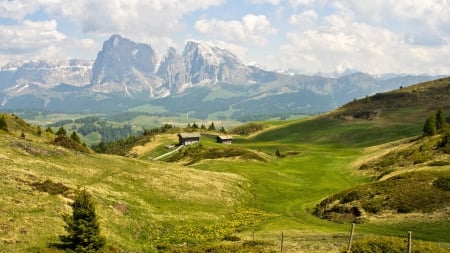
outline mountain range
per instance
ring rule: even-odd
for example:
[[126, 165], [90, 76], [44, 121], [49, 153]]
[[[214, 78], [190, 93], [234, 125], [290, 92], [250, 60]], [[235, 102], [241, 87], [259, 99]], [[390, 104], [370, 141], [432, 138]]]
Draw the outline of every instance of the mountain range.
[[137, 110], [153, 110], [167, 114], [175, 115], [187, 113], [198, 118], [216, 117], [238, 119], [251, 115], [290, 113], [297, 114], [310, 114], [328, 111], [354, 99], [372, 94], [442, 77], [426, 75], [401, 75], [375, 76], [358, 72], [353, 72], [335, 77], [295, 74], [278, 71], [270, 71], [254, 66], [244, 64], [235, 54], [216, 45], [206, 42], [188, 41], [180, 55], [174, 48], [169, 48], [159, 62], [155, 51], [150, 45], [134, 42], [119, 35], [112, 35], [103, 45], [94, 61], [84, 60], [65, 60], [54, 62], [43, 60], [8, 64], [0, 69], [0, 110], [44, 110], [58, 112], [96, 112], [107, 113], [120, 112], [132, 109]]

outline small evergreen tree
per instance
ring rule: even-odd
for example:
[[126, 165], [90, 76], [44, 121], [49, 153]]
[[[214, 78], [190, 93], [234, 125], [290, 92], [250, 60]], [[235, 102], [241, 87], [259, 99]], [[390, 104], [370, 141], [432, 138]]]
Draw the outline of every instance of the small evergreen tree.
[[215, 131], [215, 129], [216, 131], [215, 126], [213, 121], [208, 128], [208, 130]]
[[53, 135], [53, 130], [49, 127], [46, 128], [48, 129], [44, 130], [49, 133], [52, 133]]
[[222, 133], [226, 133], [226, 131], [224, 127], [222, 126], [219, 131]]
[[40, 136], [41, 136], [42, 132], [42, 130], [40, 126], [38, 126], [37, 129], [37, 135]]
[[8, 128], [6, 120], [3, 114], [2, 116], [1, 114], [0, 119], [0, 130], [4, 130], [4, 131], [8, 132]]
[[198, 125], [194, 122], [192, 126], [192, 128], [197, 129], [198, 129]]
[[438, 132], [442, 132], [446, 127], [446, 120], [442, 110], [443, 109], [439, 109], [436, 113], [436, 129]]
[[279, 150], [277, 149], [275, 153], [277, 157], [281, 157], [281, 154]]
[[200, 129], [206, 129], [205, 125], [202, 123]]
[[67, 134], [67, 133], [63, 126], [61, 126], [56, 133], [56, 135], [61, 136], [66, 136]]
[[105, 244], [105, 239], [100, 234], [100, 229], [95, 210], [95, 204], [90, 194], [85, 189], [79, 190], [78, 188], [75, 199], [71, 206], [73, 210], [72, 215], [64, 215], [63, 218], [66, 224], [65, 229], [68, 235], [59, 236], [66, 249], [75, 251], [76, 252], [96, 252], [103, 248]]
[[432, 136], [436, 134], [437, 133], [436, 124], [436, 118], [435, 114], [431, 114], [426, 121], [424, 126], [423, 129], [423, 135], [426, 136]]
[[80, 137], [78, 135], [75, 131], [73, 131], [70, 137], [72, 140], [78, 143], [81, 143]]

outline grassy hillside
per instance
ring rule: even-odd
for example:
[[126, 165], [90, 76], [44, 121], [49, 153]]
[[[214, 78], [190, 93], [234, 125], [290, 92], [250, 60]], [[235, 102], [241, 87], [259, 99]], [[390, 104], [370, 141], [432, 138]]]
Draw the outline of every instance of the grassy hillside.
[[[37, 252], [58, 241], [58, 235], [64, 233], [62, 215], [69, 212], [74, 190], [78, 187], [86, 187], [97, 201], [102, 233], [106, 237], [109, 251], [142, 252], [206, 252], [275, 252], [280, 250], [280, 239], [283, 232], [283, 252], [339, 252], [348, 242], [349, 222], [358, 221], [356, 239], [363, 242], [370, 235], [404, 237], [408, 231], [413, 231], [414, 240], [425, 240], [445, 251], [450, 245], [449, 197], [446, 191], [450, 160], [447, 152], [436, 148], [444, 135], [420, 138], [425, 119], [438, 108], [443, 108], [446, 115], [450, 115], [450, 78], [436, 81], [354, 101], [334, 112], [315, 117], [289, 121], [261, 122], [260, 132], [244, 136], [235, 136], [231, 146], [214, 143], [214, 137], [202, 136], [201, 145], [184, 148], [164, 162], [156, 162], [151, 159], [167, 151], [164, 146], [176, 142], [176, 135], [172, 133], [155, 136], [150, 142], [135, 147], [128, 153], [135, 158], [81, 152], [54, 145], [54, 135], [43, 131], [39, 136], [37, 128], [11, 115], [4, 115], [8, 126], [8, 132], [0, 130], [0, 183], [2, 187], [0, 202], [0, 248], [6, 252]], [[327, 212], [334, 207], [343, 212]]]
[[[219, 238], [234, 231], [240, 226], [256, 224], [266, 216], [264, 212], [241, 207], [241, 203], [246, 201], [250, 196], [247, 190], [249, 183], [245, 178], [233, 174], [200, 171], [169, 164], [151, 163], [121, 157], [82, 153], [51, 145], [52, 136], [37, 137], [31, 135], [36, 128], [26, 125], [15, 125], [22, 123], [7, 115], [10, 132], [0, 132], [1, 165], [0, 170], [0, 182], [2, 189], [0, 225], [1, 223], [0, 239], [2, 252], [25, 252], [45, 248], [47, 244], [57, 242], [57, 236], [64, 233], [61, 215], [70, 212], [69, 205], [73, 191], [78, 187], [86, 187], [94, 196], [99, 205], [98, 209], [104, 234], [108, 239], [108, 244], [114, 247], [136, 251], [143, 248], [154, 249], [158, 244], [196, 241], [200, 242]], [[22, 132], [31, 137], [21, 138], [16, 132]], [[62, 188], [63, 190], [49, 190], [54, 188]], [[50, 187], [39, 187], [43, 185]]]

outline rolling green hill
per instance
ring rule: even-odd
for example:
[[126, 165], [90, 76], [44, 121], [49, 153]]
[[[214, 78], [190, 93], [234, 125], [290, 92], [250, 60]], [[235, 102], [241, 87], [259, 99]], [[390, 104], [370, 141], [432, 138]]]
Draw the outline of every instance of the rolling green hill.
[[145, 145], [134, 147], [135, 158], [82, 152], [54, 145], [54, 134], [43, 131], [39, 135], [37, 128], [14, 116], [3, 114], [9, 131], [0, 130], [0, 237], [0, 252], [23, 252], [52, 251], [48, 246], [58, 242], [58, 236], [64, 233], [62, 215], [70, 212], [70, 202], [77, 187], [84, 187], [95, 197], [101, 227], [109, 252], [204, 252], [208, 250], [215, 252], [278, 252], [283, 232], [283, 252], [339, 252], [348, 242], [349, 222], [358, 222], [355, 241], [377, 236], [404, 237], [411, 230], [417, 247], [423, 247], [417, 240], [427, 241], [432, 249], [444, 250], [450, 247], [449, 195], [446, 189], [450, 166], [449, 153], [437, 148], [445, 135], [421, 138], [424, 119], [441, 107], [446, 115], [450, 115], [450, 79], [443, 79], [353, 101], [333, 112], [315, 117], [288, 121], [260, 122], [264, 130], [249, 136], [235, 136], [231, 146], [216, 144], [211, 136], [202, 136], [201, 145], [185, 148], [164, 162], [148, 159], [164, 151], [163, 146], [176, 140], [174, 133], [158, 135]]

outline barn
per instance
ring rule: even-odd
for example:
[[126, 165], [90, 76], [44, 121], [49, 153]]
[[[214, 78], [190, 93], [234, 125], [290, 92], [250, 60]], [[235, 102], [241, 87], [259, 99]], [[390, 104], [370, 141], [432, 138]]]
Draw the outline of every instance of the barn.
[[200, 134], [198, 133], [182, 133], [178, 134], [179, 141], [179, 145], [190, 145], [194, 144], [199, 143], [200, 139]]
[[232, 136], [224, 135], [218, 135], [216, 139], [217, 143], [230, 144], [232, 144]]

